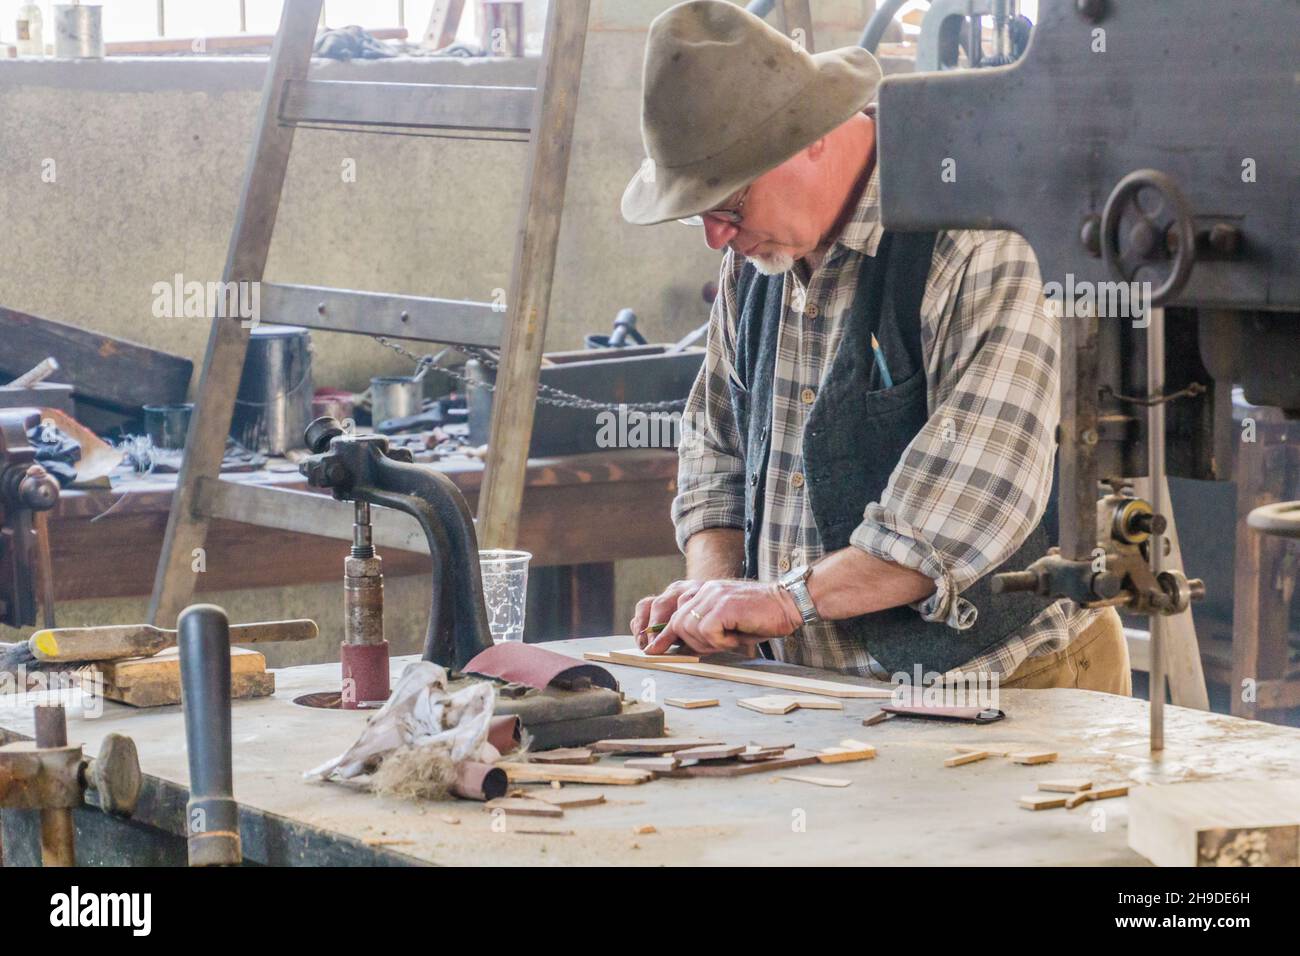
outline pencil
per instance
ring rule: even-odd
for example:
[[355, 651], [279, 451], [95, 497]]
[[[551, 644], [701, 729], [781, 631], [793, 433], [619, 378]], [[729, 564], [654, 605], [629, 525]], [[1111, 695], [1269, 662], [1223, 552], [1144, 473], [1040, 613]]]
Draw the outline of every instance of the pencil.
[[876, 364], [880, 374], [884, 388], [893, 388], [893, 381], [884, 358], [883, 352], [876, 336], [872, 332], [871, 341], [872, 347]]

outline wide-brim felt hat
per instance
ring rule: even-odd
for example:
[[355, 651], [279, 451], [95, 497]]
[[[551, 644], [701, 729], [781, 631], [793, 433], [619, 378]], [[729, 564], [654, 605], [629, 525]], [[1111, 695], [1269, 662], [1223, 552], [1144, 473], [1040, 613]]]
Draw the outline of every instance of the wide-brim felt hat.
[[641, 128], [647, 158], [624, 192], [621, 211], [628, 222], [645, 225], [689, 217], [718, 207], [730, 196], [842, 124], [873, 102], [882, 76], [878, 62], [862, 48], [850, 47], [814, 54], [755, 15], [726, 0], [690, 0], [666, 10], [652, 22], [647, 41], [644, 71]]

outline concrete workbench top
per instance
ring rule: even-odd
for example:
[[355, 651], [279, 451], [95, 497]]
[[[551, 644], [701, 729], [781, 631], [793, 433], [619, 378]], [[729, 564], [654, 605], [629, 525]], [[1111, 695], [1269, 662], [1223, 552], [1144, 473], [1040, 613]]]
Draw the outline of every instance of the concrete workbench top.
[[[860, 720], [878, 709], [880, 700], [843, 700], [843, 711], [799, 710], [784, 716], [766, 716], [738, 707], [736, 700], [780, 691], [609, 664], [627, 696], [641, 700], [705, 696], [719, 699], [720, 707], [688, 710], [665, 707], [669, 734], [826, 747], [852, 737], [877, 747], [876, 760], [799, 768], [791, 773], [849, 779], [850, 787], [828, 788], [780, 779], [779, 771], [728, 779], [660, 779], [640, 786], [601, 786], [605, 805], [567, 810], [563, 819], [506, 818], [504, 833], [480, 804], [465, 801], [413, 802], [377, 797], [348, 784], [303, 781], [302, 772], [345, 750], [362, 728], [366, 713], [313, 710], [293, 704], [295, 696], [338, 687], [339, 666], [328, 664], [279, 669], [274, 698], [235, 702], [233, 709], [235, 795], [244, 812], [246, 855], [279, 863], [314, 863], [310, 853], [275, 854], [263, 823], [285, 820], [318, 843], [323, 837], [355, 851], [353, 859], [442, 864], [747, 864], [751, 865], [920, 864], [1136, 864], [1144, 861], [1126, 847], [1127, 799], [1089, 802], [1074, 810], [1025, 811], [1016, 802], [1042, 779], [1087, 776], [1096, 783], [1300, 777], [1300, 730], [1174, 707], [1166, 708], [1166, 750], [1157, 760], [1148, 755], [1146, 702], [1079, 690], [1000, 691], [1005, 720], [982, 726], [895, 719], [867, 728]], [[103, 736], [114, 731], [133, 737], [153, 790], [188, 786], [181, 709], [137, 710], [109, 703], [95, 720], [69, 713], [68, 737], [93, 754]], [[951, 769], [942, 765], [962, 745], [1058, 751], [1057, 763], [1021, 767], [998, 757]], [[629, 637], [553, 643], [547, 647], [577, 657], [585, 650], [629, 646]], [[0, 709], [0, 726], [8, 736], [32, 734], [30, 709]], [[809, 675], [866, 684], [871, 682], [800, 669]], [[532, 835], [518, 829], [574, 831], [569, 835]], [[394, 678], [413, 657], [394, 660]], [[157, 818], [165, 801], [153, 799], [150, 812]], [[635, 836], [633, 829], [649, 825], [657, 832]], [[171, 799], [177, 834], [181, 820]]]

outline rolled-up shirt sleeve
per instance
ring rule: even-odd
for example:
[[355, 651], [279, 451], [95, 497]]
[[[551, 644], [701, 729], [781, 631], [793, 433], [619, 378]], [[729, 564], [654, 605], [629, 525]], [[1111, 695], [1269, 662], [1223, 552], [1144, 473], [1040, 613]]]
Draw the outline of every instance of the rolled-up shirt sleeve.
[[734, 376], [736, 293], [736, 263], [730, 250], [723, 259], [717, 295], [714, 300], [707, 337], [706, 355], [683, 412], [679, 446], [678, 492], [671, 508], [678, 546], [684, 552], [691, 536], [709, 528], [743, 528], [745, 503], [744, 492], [745, 462], [730, 397], [728, 379]]
[[851, 544], [875, 556], [921, 572], [935, 581], [935, 593], [913, 606], [923, 618], [964, 630], [974, 624], [978, 611], [960, 592], [1012, 556], [1040, 521], [1050, 496], [1059, 408], [1058, 365], [1060, 322], [1044, 308], [1038, 264], [1027, 242], [1013, 233], [942, 233], [937, 242], [969, 246], [969, 255], [945, 255], [952, 265], [928, 278], [922, 309], [922, 332], [927, 364], [930, 417], [903, 454], [879, 500], [868, 505], [863, 520], [851, 536]]

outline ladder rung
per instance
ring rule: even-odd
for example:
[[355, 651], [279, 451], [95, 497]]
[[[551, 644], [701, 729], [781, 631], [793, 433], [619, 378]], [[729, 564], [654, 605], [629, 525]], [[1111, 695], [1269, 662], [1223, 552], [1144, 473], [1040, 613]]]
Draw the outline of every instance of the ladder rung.
[[[352, 540], [354, 508], [349, 504], [337, 501], [328, 495], [271, 486], [203, 477], [199, 478], [194, 510], [205, 516], [285, 531], [345, 540]], [[419, 526], [410, 516], [385, 508], [374, 508], [371, 513], [373, 541], [377, 547], [429, 554], [427, 540]]]
[[334, 288], [270, 283], [261, 283], [260, 313], [275, 323], [329, 331], [408, 338], [440, 343], [499, 348], [503, 337], [505, 313], [488, 303], [378, 293]]
[[515, 87], [348, 81], [289, 80], [280, 109], [281, 121], [293, 123], [313, 122], [371, 126], [391, 126], [421, 128], [441, 128], [530, 133], [536, 91], [529, 87]]

